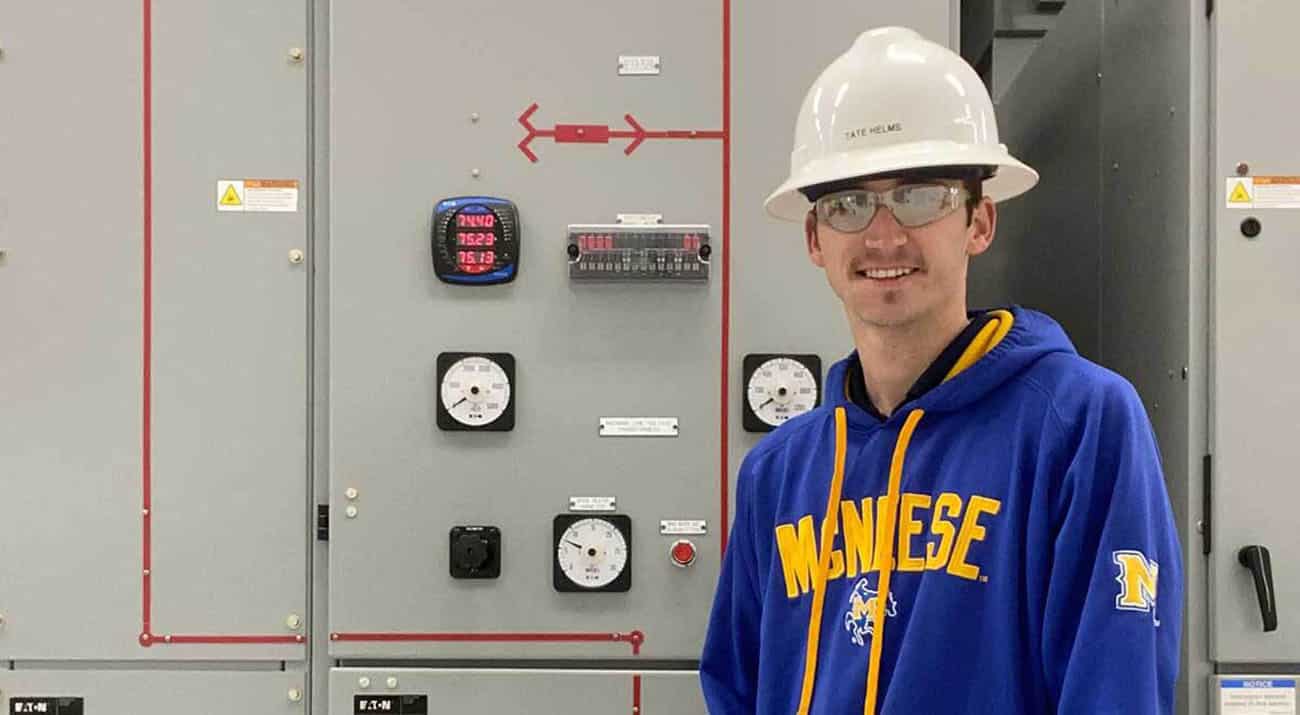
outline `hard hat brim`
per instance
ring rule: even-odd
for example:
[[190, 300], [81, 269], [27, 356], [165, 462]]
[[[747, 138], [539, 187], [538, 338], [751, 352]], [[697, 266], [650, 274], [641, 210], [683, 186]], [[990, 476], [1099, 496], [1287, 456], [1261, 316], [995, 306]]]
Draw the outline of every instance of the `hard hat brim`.
[[984, 193], [995, 202], [1001, 202], [1023, 194], [1035, 186], [1040, 177], [1036, 171], [1013, 157], [1003, 147], [960, 145], [955, 143], [926, 141], [896, 146], [887, 151], [877, 151], [867, 158], [856, 152], [846, 152], [808, 162], [797, 175], [792, 176], [765, 200], [766, 212], [775, 218], [791, 221], [802, 221], [812, 205], [799, 190], [825, 183], [906, 170], [948, 166], [997, 166], [997, 174], [983, 182]]

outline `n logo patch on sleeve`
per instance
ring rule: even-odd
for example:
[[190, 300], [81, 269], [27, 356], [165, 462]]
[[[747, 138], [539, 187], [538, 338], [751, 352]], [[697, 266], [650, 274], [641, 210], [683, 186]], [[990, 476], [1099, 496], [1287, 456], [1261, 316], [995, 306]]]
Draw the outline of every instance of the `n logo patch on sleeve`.
[[1159, 627], [1159, 620], [1155, 616], [1159, 565], [1148, 558], [1141, 552], [1136, 550], [1118, 550], [1113, 552], [1112, 561], [1120, 568], [1116, 580], [1120, 585], [1119, 592], [1116, 597], [1116, 608], [1122, 610], [1152, 613], [1155, 625]]

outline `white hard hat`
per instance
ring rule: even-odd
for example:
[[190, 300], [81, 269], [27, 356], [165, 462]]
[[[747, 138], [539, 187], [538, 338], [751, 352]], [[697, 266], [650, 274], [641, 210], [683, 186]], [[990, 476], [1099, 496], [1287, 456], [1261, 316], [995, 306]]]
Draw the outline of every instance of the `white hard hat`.
[[887, 27], [863, 32], [848, 50], [824, 70], [806, 94], [797, 119], [789, 178], [764, 202], [768, 213], [777, 218], [801, 221], [812, 206], [800, 190], [830, 182], [927, 167], [988, 167], [996, 172], [984, 181], [984, 194], [999, 202], [1026, 192], [1038, 182], [1038, 172], [1012, 157], [999, 139], [993, 105], [985, 85], [970, 65], [957, 54], [907, 28]]

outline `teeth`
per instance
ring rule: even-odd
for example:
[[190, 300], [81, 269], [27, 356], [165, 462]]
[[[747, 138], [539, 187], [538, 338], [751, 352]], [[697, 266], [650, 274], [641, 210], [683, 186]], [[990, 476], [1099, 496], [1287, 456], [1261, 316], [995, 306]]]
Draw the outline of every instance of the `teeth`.
[[907, 275], [912, 273], [916, 270], [912, 268], [895, 268], [891, 269], [874, 269], [862, 271], [864, 274], [871, 278], [878, 279], [884, 279], [895, 278]]

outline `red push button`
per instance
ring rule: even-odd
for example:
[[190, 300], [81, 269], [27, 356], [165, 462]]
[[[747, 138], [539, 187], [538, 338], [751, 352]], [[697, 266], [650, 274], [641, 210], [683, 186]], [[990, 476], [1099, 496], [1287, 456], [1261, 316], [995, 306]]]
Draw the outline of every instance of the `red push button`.
[[683, 567], [691, 566], [696, 559], [697, 554], [695, 546], [689, 541], [685, 540], [679, 540], [673, 544], [670, 555], [673, 562], [676, 566]]

